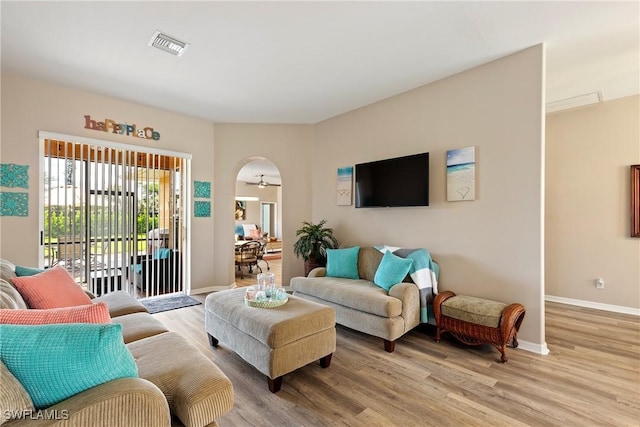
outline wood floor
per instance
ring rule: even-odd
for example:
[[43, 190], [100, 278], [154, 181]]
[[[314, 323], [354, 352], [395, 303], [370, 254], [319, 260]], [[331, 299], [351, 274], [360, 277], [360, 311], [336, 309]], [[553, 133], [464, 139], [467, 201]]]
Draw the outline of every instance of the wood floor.
[[[268, 391], [266, 378], [222, 343], [215, 349], [209, 346], [203, 323], [203, 305], [155, 314], [167, 327], [184, 335], [204, 354], [218, 365], [234, 384], [235, 402], [233, 411], [217, 421], [222, 426], [464, 426], [640, 426], [640, 319], [635, 316], [617, 314], [547, 302], [547, 343], [551, 352], [547, 357], [509, 347], [507, 364], [499, 363], [499, 353], [490, 346], [467, 347], [446, 336], [439, 344], [434, 341], [435, 329], [420, 326], [399, 340], [394, 353], [385, 353], [381, 340], [343, 327], [337, 327], [337, 348], [330, 367], [323, 370], [316, 362], [286, 375], [280, 392], [273, 394]], [[195, 295], [203, 302], [207, 295]]]
[[[253, 268], [251, 273], [249, 273], [247, 268], [243, 266], [243, 279], [236, 267], [235, 281], [237, 286], [240, 287], [254, 285], [257, 283], [257, 274], [260, 273], [260, 269]], [[267, 273], [268, 272], [275, 274], [276, 283], [281, 284], [282, 278], [282, 259], [274, 259], [276, 260], [261, 261], [259, 264], [263, 272]]]

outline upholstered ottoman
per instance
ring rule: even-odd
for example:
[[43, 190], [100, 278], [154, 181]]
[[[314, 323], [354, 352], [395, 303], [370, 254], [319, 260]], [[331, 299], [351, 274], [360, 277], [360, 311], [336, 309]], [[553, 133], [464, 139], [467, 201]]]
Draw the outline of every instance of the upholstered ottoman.
[[322, 368], [328, 367], [336, 347], [335, 313], [332, 308], [296, 297], [290, 295], [287, 304], [273, 308], [260, 308], [247, 306], [244, 301], [245, 289], [239, 288], [216, 292], [207, 296], [205, 303], [205, 329], [209, 336], [210, 344], [216, 347], [220, 341], [230, 348], [259, 371], [267, 376], [269, 390], [274, 393], [280, 390], [283, 376], [318, 359]]
[[434, 300], [434, 312], [437, 328], [436, 341], [440, 341], [441, 333], [449, 332], [460, 341], [469, 345], [491, 344], [501, 352], [501, 360], [504, 364], [508, 359], [506, 353], [506, 346], [510, 341], [514, 348], [518, 346], [517, 334], [525, 315], [525, 307], [519, 303], [507, 304], [495, 301], [468, 296], [457, 296], [454, 292], [445, 291], [438, 294]]

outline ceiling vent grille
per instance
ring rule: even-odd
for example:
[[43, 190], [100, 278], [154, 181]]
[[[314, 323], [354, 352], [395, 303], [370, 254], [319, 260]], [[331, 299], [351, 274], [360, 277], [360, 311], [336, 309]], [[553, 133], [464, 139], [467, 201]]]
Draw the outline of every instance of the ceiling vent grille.
[[159, 49], [177, 56], [181, 57], [189, 45], [188, 43], [183, 42], [165, 34], [161, 33], [160, 31], [156, 31], [149, 42], [148, 45]]

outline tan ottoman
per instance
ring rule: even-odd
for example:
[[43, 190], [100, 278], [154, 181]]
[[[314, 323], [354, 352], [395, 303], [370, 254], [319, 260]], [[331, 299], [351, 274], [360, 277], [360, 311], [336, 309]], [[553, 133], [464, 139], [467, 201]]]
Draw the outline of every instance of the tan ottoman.
[[458, 295], [450, 291], [445, 291], [438, 294], [435, 298], [433, 304], [437, 328], [436, 335], [436, 341], [440, 341], [441, 333], [449, 332], [460, 341], [468, 345], [492, 344], [501, 354], [501, 362], [507, 362], [506, 345], [510, 342], [515, 349], [518, 345], [517, 334], [525, 315], [525, 307], [518, 303], [506, 304], [501, 302], [462, 295]]
[[280, 390], [283, 376], [318, 359], [323, 368], [329, 367], [336, 345], [335, 311], [330, 307], [292, 296], [286, 304], [273, 308], [259, 308], [246, 306], [244, 302], [245, 289], [239, 288], [216, 292], [207, 296], [205, 303], [205, 329], [209, 336], [210, 344], [215, 347], [220, 340], [246, 361], [268, 377], [269, 390], [274, 393]]

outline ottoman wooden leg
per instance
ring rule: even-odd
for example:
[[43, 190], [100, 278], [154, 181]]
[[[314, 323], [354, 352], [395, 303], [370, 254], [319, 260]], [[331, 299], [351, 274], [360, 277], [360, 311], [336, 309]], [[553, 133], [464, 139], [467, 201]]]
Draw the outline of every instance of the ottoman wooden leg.
[[319, 360], [320, 366], [323, 368], [328, 368], [330, 365], [332, 357], [332, 354], [328, 354], [330, 355], [325, 356]]
[[209, 342], [211, 346], [216, 347], [218, 346], [219, 342], [216, 338], [209, 334], [208, 333]]
[[282, 385], [283, 377], [281, 376], [274, 379], [267, 377], [268, 383], [268, 387], [270, 391], [270, 392], [275, 393], [279, 391], [280, 391]]

